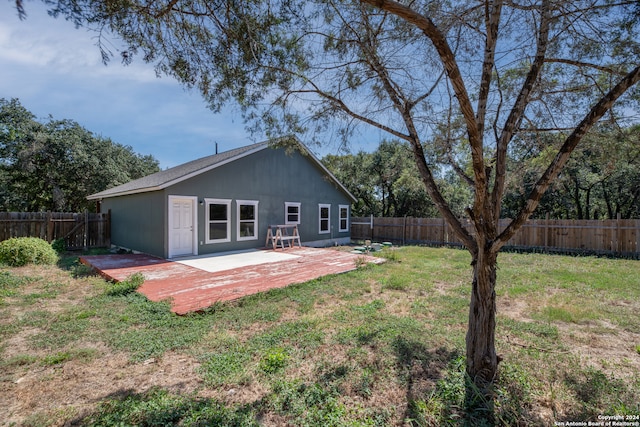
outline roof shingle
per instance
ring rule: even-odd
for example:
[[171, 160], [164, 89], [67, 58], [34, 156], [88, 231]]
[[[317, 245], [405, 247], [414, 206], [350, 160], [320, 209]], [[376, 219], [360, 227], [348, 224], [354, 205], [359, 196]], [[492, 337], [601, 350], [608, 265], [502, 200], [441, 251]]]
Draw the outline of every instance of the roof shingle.
[[159, 190], [167, 186], [181, 181], [191, 176], [196, 175], [212, 168], [249, 153], [260, 150], [268, 146], [268, 141], [258, 143], [201, 158], [158, 172], [88, 196], [89, 200], [105, 198], [128, 194]]

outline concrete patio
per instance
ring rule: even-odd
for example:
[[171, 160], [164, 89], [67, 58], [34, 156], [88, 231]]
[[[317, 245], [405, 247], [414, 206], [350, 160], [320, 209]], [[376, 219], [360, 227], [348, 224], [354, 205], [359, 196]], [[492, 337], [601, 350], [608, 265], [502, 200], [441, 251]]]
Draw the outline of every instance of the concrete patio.
[[145, 283], [137, 290], [153, 301], [171, 299], [171, 310], [179, 315], [204, 309], [217, 302], [231, 300], [275, 288], [285, 287], [292, 284], [305, 282], [326, 275], [342, 273], [356, 269], [359, 263], [365, 262], [378, 264], [384, 262], [383, 258], [354, 254], [334, 249], [323, 249], [303, 247], [283, 250], [255, 250], [167, 260], [143, 254], [123, 254], [88, 256], [80, 257], [81, 262], [92, 267], [109, 280], [121, 281], [133, 274], [140, 272], [145, 276]]

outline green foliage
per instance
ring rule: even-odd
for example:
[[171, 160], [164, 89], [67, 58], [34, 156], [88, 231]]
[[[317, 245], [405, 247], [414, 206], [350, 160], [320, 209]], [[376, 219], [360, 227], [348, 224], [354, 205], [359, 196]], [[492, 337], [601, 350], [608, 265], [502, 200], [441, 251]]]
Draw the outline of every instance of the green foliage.
[[49, 243], [39, 238], [26, 237], [20, 238], [13, 238], [0, 242], [0, 263], [15, 267], [30, 264], [54, 265], [58, 260], [58, 256]]
[[170, 305], [167, 301], [159, 302], [154, 302], [137, 292], [132, 292], [122, 296], [113, 296], [103, 295], [91, 300], [91, 307], [104, 324], [100, 336], [109, 345], [113, 348], [130, 353], [132, 360], [138, 361], [159, 356], [169, 350], [187, 347], [198, 341], [210, 330], [213, 319], [196, 314], [183, 316], [178, 316], [170, 311]]
[[259, 368], [264, 372], [268, 374], [273, 374], [281, 370], [286, 366], [289, 356], [283, 348], [277, 347], [275, 348], [269, 349], [260, 361]]
[[[592, 131], [574, 151], [566, 167], [541, 200], [540, 205], [533, 216], [537, 218], [545, 218], [547, 214], [553, 219], [615, 219], [618, 213], [624, 218], [640, 218], [640, 147], [637, 142], [637, 136], [640, 129], [637, 125], [626, 128], [612, 127], [608, 125], [601, 125]], [[555, 151], [562, 141], [559, 135], [518, 141], [509, 165], [514, 177], [509, 183], [502, 209], [502, 217], [514, 217], [525, 202], [521, 195], [532, 190], [535, 177], [541, 174], [554, 155]]]
[[81, 421], [83, 426], [138, 426], [143, 427], [177, 425], [185, 427], [210, 426], [233, 426], [240, 427], [259, 426], [255, 419], [255, 415], [249, 406], [230, 408], [212, 399], [205, 399], [189, 396], [183, 396], [170, 394], [166, 391], [158, 388], [154, 388], [144, 394], [126, 394], [120, 397], [114, 397], [101, 402], [96, 412]]
[[[382, 141], [375, 151], [371, 153], [360, 152], [356, 154], [335, 155], [331, 154], [323, 158], [323, 162], [358, 200], [352, 208], [352, 215], [357, 216], [364, 216], [372, 214], [378, 216], [397, 216], [430, 217], [440, 215], [427, 194], [414, 161], [410, 159], [411, 153], [409, 144], [396, 140], [391, 141]], [[446, 194], [451, 196], [452, 208], [456, 213], [462, 214], [464, 208], [470, 201], [470, 194], [466, 187], [453, 177], [438, 179], [439, 184], [447, 188]]]
[[136, 291], [144, 282], [144, 275], [138, 272], [131, 275], [124, 280], [119, 282], [114, 283], [107, 289], [106, 294], [110, 296], [123, 296], [131, 293]]
[[16, 99], [7, 100], [0, 97], [0, 209], [10, 211], [56, 211], [77, 212], [95, 209], [95, 203], [86, 200], [86, 196], [149, 174], [159, 170], [158, 161], [151, 156], [144, 156], [134, 153], [132, 148], [95, 135], [72, 120], [55, 120], [51, 116], [47, 122], [41, 122]]
[[52, 248], [59, 254], [65, 253], [66, 249], [66, 244], [65, 239], [59, 238], [61, 239], [57, 239], [51, 243]]
[[346, 408], [339, 400], [339, 394], [337, 390], [325, 387], [317, 383], [306, 383], [298, 381], [277, 381], [273, 387], [273, 393], [270, 397], [270, 404], [277, 413], [287, 416], [292, 425], [309, 426], [346, 426], [351, 424], [346, 418]]
[[204, 362], [201, 369], [203, 377], [208, 385], [215, 387], [227, 383], [239, 382], [246, 368], [251, 359], [251, 355], [247, 348], [238, 343], [234, 343], [224, 350], [222, 349], [205, 355]]
[[0, 303], [3, 297], [13, 296], [17, 294], [18, 289], [22, 286], [36, 279], [31, 278], [23, 276], [17, 276], [13, 274], [9, 271], [0, 271]]

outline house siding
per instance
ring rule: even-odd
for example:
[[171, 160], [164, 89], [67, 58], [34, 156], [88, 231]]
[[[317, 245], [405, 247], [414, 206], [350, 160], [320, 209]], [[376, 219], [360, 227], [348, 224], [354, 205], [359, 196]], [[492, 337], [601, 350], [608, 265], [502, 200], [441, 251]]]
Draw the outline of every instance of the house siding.
[[[339, 232], [339, 205], [351, 205], [351, 199], [324, 172], [315, 162], [298, 152], [286, 153], [284, 149], [267, 148], [220, 166], [158, 191], [104, 199], [103, 205], [105, 209], [111, 209], [113, 225], [112, 242], [117, 245], [164, 257], [168, 257], [168, 221], [167, 208], [169, 196], [185, 196], [196, 197], [198, 254], [202, 254], [264, 247], [268, 225], [285, 223], [285, 202], [301, 202], [301, 213], [299, 230], [303, 244], [323, 246], [350, 239], [350, 231]], [[206, 234], [208, 226], [205, 199], [231, 199], [230, 220], [230, 242], [206, 243]], [[237, 230], [237, 200], [258, 201], [258, 219], [257, 240], [238, 241]], [[331, 204], [331, 231], [325, 234], [319, 233], [319, 204]]]
[[[338, 232], [339, 204], [350, 204], [350, 200], [315, 164], [298, 152], [287, 154], [284, 149], [265, 149], [164, 189], [165, 196], [174, 195], [197, 196], [200, 201], [206, 199], [231, 199], [231, 242], [206, 244], [206, 204], [197, 205], [199, 254], [264, 247], [268, 226], [272, 224], [283, 224], [285, 220], [285, 202], [301, 202], [301, 220], [299, 230], [303, 243], [312, 242], [316, 245], [331, 244], [332, 240], [349, 237], [349, 232]], [[258, 200], [258, 225], [257, 240], [237, 241], [237, 200]], [[320, 234], [318, 227], [319, 220], [318, 203], [328, 203], [332, 205], [331, 220], [334, 230], [333, 234]]]
[[166, 203], [161, 192], [150, 192], [138, 194], [104, 199], [102, 203], [102, 211], [111, 210], [111, 220], [112, 224], [111, 231], [111, 240], [113, 244], [121, 247], [155, 255], [165, 256], [165, 237], [167, 228], [166, 216], [167, 212]]

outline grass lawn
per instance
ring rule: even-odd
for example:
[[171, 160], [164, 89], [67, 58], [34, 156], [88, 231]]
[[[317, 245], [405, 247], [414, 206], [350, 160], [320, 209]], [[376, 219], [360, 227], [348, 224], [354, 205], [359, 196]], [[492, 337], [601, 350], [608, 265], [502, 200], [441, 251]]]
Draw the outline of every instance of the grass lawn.
[[[312, 426], [459, 425], [463, 418], [464, 384], [464, 349], [471, 275], [468, 252], [453, 249], [405, 247], [382, 252], [390, 260], [381, 266], [364, 266], [353, 272], [332, 276], [214, 306], [205, 312], [180, 317], [170, 313], [168, 303], [152, 303], [138, 293], [117, 290], [69, 257], [58, 267], [0, 268], [0, 425], [51, 426], [170, 425], [193, 426], [218, 425]], [[598, 421], [598, 415], [640, 415], [640, 261], [505, 253], [499, 255], [497, 348], [502, 360], [496, 386], [496, 418], [501, 425], [553, 425], [558, 421]]]

